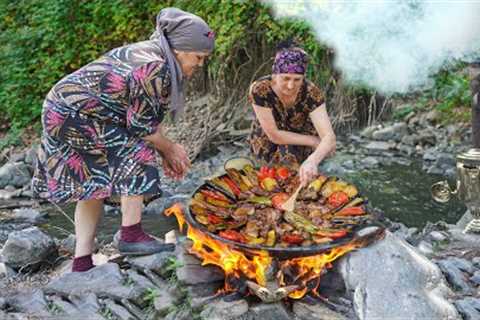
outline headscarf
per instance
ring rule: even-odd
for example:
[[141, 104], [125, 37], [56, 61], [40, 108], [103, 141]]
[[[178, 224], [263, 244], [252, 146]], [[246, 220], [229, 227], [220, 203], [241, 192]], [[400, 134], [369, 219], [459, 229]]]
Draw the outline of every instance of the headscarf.
[[308, 56], [306, 52], [300, 48], [291, 48], [283, 49], [276, 54], [272, 69], [273, 74], [285, 73], [298, 74], [305, 74], [307, 69], [308, 60]]
[[157, 40], [168, 65], [171, 75], [172, 82], [171, 89], [171, 108], [174, 119], [177, 120], [179, 115], [183, 113], [185, 103], [184, 99], [183, 84], [183, 75], [179, 64], [172, 51], [174, 49], [184, 51], [205, 51], [212, 52], [214, 48], [214, 33], [205, 22], [199, 17], [195, 15], [176, 8], [166, 8], [161, 10], [157, 16], [155, 32], [151, 35], [150, 39]]

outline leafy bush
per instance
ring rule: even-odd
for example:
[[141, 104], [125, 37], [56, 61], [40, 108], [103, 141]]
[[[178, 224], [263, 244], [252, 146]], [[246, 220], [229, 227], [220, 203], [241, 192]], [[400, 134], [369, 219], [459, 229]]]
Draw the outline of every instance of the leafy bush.
[[317, 43], [307, 24], [301, 21], [287, 20], [278, 21], [273, 19], [268, 7], [255, 1], [207, 0], [171, 0], [162, 2], [154, 0], [82, 0], [78, 1], [62, 0], [20, 0], [16, 1], [0, 0], [0, 113], [3, 120], [21, 127], [40, 119], [42, 101], [51, 87], [64, 76], [95, 59], [108, 50], [125, 44], [147, 39], [154, 29], [156, 15], [160, 9], [171, 5], [202, 16], [217, 33], [216, 49], [208, 67], [208, 79], [215, 82], [215, 87], [246, 87], [257, 69], [263, 64], [257, 76], [269, 71], [269, 64], [264, 64], [271, 56], [275, 43], [287, 37], [296, 37], [312, 55], [312, 65], [308, 74], [315, 80], [325, 81], [329, 75], [329, 69], [324, 67], [327, 49]]

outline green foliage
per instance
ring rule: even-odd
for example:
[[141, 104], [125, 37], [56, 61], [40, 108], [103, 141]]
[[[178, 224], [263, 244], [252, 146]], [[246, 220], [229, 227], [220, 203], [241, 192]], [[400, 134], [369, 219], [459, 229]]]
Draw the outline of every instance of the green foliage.
[[42, 102], [51, 87], [63, 77], [98, 57], [109, 50], [127, 43], [146, 40], [154, 30], [155, 16], [161, 8], [175, 6], [203, 17], [216, 33], [216, 49], [208, 67], [209, 80], [219, 80], [226, 87], [239, 87], [235, 75], [249, 66], [248, 70], [243, 71], [245, 80], [240, 87], [246, 87], [257, 67], [270, 58], [276, 43], [288, 37], [295, 37], [312, 54], [309, 75], [315, 81], [323, 81], [329, 77], [329, 70], [321, 65], [326, 56], [326, 49], [317, 43], [307, 24], [297, 20], [274, 20], [268, 6], [256, 1], [209, 0], [170, 0], [166, 1], [146, 0], [81, 0], [77, 1], [61, 0], [0, 0], [0, 117], [20, 127], [24, 126], [40, 119]]

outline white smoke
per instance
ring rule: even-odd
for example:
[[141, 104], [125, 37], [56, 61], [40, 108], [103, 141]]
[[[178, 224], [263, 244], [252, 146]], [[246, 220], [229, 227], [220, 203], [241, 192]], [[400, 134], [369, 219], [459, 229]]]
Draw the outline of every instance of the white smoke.
[[383, 93], [404, 92], [427, 87], [431, 84], [431, 76], [441, 68], [457, 60], [469, 61], [473, 58], [480, 58], [480, 0], [440, 0], [436, 1], [418, 0], [365, 0], [361, 1], [321, 0], [302, 1], [286, 0], [264, 1], [271, 4], [277, 16], [302, 18], [311, 24], [319, 41], [333, 48], [336, 54], [336, 66], [349, 82], [365, 84]]

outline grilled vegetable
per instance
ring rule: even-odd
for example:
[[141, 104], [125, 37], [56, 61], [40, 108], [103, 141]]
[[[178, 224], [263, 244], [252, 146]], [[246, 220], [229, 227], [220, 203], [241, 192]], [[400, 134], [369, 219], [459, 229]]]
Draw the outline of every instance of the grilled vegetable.
[[274, 178], [268, 177], [264, 179], [262, 179], [260, 184], [263, 189], [267, 191], [273, 191], [277, 186], [277, 182]]
[[347, 194], [341, 191], [338, 191], [333, 193], [328, 197], [327, 202], [328, 204], [335, 208], [336, 208], [348, 202], [349, 198]]
[[308, 187], [309, 190], [312, 190], [316, 192], [319, 192], [322, 186], [325, 182], [327, 179], [327, 177], [323, 176], [321, 176], [311, 182]]
[[249, 182], [249, 180], [241, 174], [238, 170], [231, 168], [227, 169], [226, 170], [226, 171], [228, 175], [238, 186], [241, 190], [243, 192], [250, 190], [253, 186], [251, 183], [246, 183], [246, 181]]
[[210, 190], [209, 190], [204, 189], [200, 190], [200, 193], [204, 195], [206, 199], [209, 198], [219, 200], [225, 202], [230, 203], [228, 198], [224, 195], [219, 192], [217, 192]]
[[206, 185], [202, 188], [205, 190], [209, 190], [213, 192], [216, 192], [221, 194], [225, 197], [231, 202], [235, 202], [236, 201], [236, 197], [232, 192], [230, 189], [226, 190], [225, 187], [222, 187], [212, 181], [208, 181], [204, 184]]
[[301, 244], [304, 240], [304, 239], [301, 235], [295, 234], [286, 234], [282, 236], [282, 241], [287, 243], [290, 244]]
[[315, 234], [315, 236], [320, 237], [326, 237], [332, 239], [337, 239], [345, 237], [347, 235], [347, 231], [346, 230], [330, 231], [320, 230], [322, 231], [317, 231]]
[[226, 239], [233, 241], [242, 243], [246, 243], [247, 241], [246, 237], [244, 236], [240, 233], [236, 231], [232, 230], [227, 230], [219, 232], [219, 236]]
[[252, 196], [254, 197], [250, 197], [247, 201], [255, 204], [260, 204], [270, 206], [272, 203], [271, 199], [267, 197], [261, 196]]
[[222, 179], [229, 187], [233, 194], [237, 197], [239, 197], [241, 193], [241, 190], [237, 184], [231, 179], [227, 176], [222, 177]]
[[246, 165], [242, 170], [242, 171], [252, 183], [253, 183], [256, 187], [259, 183], [256, 170], [250, 165]]
[[318, 231], [318, 227], [317, 227], [309, 220], [300, 215], [296, 214], [293, 212], [285, 212], [284, 215], [284, 219], [292, 225], [294, 226], [298, 229], [304, 230], [311, 233], [314, 233]]
[[267, 234], [267, 239], [265, 243], [266, 246], [273, 246], [275, 244], [276, 236], [275, 231], [273, 230], [269, 230]]
[[348, 207], [340, 210], [339, 212], [335, 213], [335, 216], [350, 216], [363, 215], [366, 213], [364, 208], [362, 207]]
[[276, 176], [278, 179], [285, 180], [290, 176], [290, 171], [285, 167], [280, 167], [276, 169]]
[[275, 193], [271, 199], [273, 207], [277, 209], [282, 209], [282, 204], [288, 200], [289, 196], [287, 193]]

